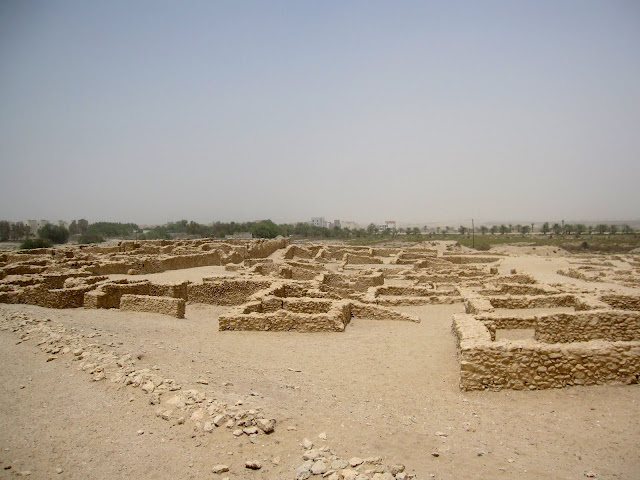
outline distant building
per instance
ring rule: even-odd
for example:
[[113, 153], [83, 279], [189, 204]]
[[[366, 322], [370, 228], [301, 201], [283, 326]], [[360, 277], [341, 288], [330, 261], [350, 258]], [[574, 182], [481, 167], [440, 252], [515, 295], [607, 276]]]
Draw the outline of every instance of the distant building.
[[336, 219], [335, 221], [334, 219], [334, 228], [341, 228], [341, 221]]
[[396, 231], [396, 221], [385, 221], [385, 223], [378, 226], [378, 230], [381, 231], [392, 230]]
[[341, 221], [341, 226], [344, 230], [345, 229], [355, 230], [359, 228], [359, 226], [356, 222], [350, 221]]
[[329, 223], [325, 221], [324, 217], [312, 217], [310, 224], [317, 227], [328, 228]]

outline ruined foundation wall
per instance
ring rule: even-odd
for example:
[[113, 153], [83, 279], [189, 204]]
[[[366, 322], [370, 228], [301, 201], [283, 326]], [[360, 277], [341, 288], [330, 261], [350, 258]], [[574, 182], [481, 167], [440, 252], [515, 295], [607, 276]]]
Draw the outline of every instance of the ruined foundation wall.
[[535, 339], [541, 342], [552, 343], [582, 342], [599, 339], [609, 341], [640, 341], [640, 312], [616, 311], [606, 310], [571, 313], [561, 313], [536, 316]]
[[270, 286], [271, 282], [266, 281], [244, 280], [222, 280], [224, 281], [206, 282], [199, 284], [189, 284], [187, 288], [189, 302], [210, 304], [215, 305], [239, 305], [246, 302], [251, 295]]
[[616, 309], [625, 310], [640, 311], [640, 296], [624, 295], [605, 295], [601, 297], [601, 300], [612, 307]]
[[461, 377], [461, 388], [465, 390], [494, 389], [533, 389], [556, 388], [574, 385], [590, 385], [619, 382], [628, 383], [637, 383], [640, 373], [640, 342], [615, 342], [595, 341], [566, 344], [546, 344], [528, 340], [492, 342], [488, 331], [482, 322], [467, 314], [455, 314], [452, 328], [458, 340]]
[[142, 312], [157, 313], [173, 316], [177, 318], [184, 318], [185, 314], [185, 300], [180, 298], [158, 296], [136, 295], [126, 294], [121, 297], [119, 306], [121, 310], [125, 310]]
[[269, 313], [256, 313], [252, 307], [236, 307], [226, 314], [219, 317], [219, 330], [244, 330], [312, 332], [328, 331], [343, 332], [351, 317], [350, 304], [343, 302], [336, 302], [327, 313], [304, 313], [294, 312], [282, 309]]

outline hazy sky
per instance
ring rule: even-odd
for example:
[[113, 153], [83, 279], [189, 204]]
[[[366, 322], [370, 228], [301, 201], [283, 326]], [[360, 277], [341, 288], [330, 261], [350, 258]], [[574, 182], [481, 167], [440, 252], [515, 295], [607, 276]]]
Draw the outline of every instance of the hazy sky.
[[317, 1], [1, 1], [0, 10], [0, 219], [19, 220], [30, 218], [107, 220], [158, 223], [185, 218], [202, 222], [270, 218], [278, 222], [310, 219], [313, 215], [365, 222], [393, 219], [403, 222], [490, 220], [555, 221], [640, 218], [640, 1], [625, 1]]

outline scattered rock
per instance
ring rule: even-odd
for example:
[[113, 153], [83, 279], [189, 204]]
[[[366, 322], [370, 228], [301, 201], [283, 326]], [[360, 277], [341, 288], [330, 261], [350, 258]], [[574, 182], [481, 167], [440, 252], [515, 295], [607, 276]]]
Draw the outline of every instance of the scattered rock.
[[318, 435], [319, 440], [320, 439], [323, 440], [327, 440], [327, 434], [324, 432], [323, 432]]
[[257, 419], [255, 422], [258, 428], [260, 428], [264, 433], [269, 434], [273, 432], [275, 428], [276, 423], [276, 419]]
[[312, 448], [313, 446], [314, 445], [312, 441], [306, 438], [304, 438], [301, 445], [302, 445], [303, 448], [308, 450]]
[[355, 467], [360, 465], [365, 462], [364, 461], [362, 458], [357, 457], [353, 457], [349, 460], [349, 464], [353, 467]]
[[213, 424], [218, 427], [229, 420], [230, 419], [230, 415], [226, 414], [219, 414], [213, 418]]
[[230, 468], [228, 465], [220, 464], [213, 467], [212, 471], [214, 474], [218, 474], [222, 473], [227, 472], [231, 469]]
[[245, 462], [245, 467], [249, 469], [256, 470], [258, 470], [262, 468], [262, 466], [260, 462], [256, 461], [249, 461]]
[[321, 460], [315, 461], [311, 468], [311, 473], [314, 475], [320, 475], [325, 474], [328, 470], [328, 466]]

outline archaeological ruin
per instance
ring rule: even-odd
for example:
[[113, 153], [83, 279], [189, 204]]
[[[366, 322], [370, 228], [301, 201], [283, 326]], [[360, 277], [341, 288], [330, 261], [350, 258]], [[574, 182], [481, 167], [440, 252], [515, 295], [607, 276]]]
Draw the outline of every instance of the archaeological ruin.
[[[120, 309], [124, 311], [164, 314], [188, 321], [190, 305], [203, 304], [228, 307], [218, 320], [219, 331], [344, 332], [354, 318], [388, 321], [430, 321], [398, 309], [436, 304], [460, 304], [464, 311], [453, 316], [452, 329], [458, 348], [460, 386], [463, 390], [502, 389], [542, 389], [608, 383], [637, 383], [640, 376], [640, 297], [623, 289], [638, 283], [638, 261], [618, 257], [610, 261], [576, 258], [573, 266], [556, 274], [582, 282], [618, 282], [622, 289], [599, 293], [570, 284], [540, 282], [525, 272], [501, 271], [501, 255], [463, 251], [457, 246], [426, 242], [405, 247], [362, 247], [325, 243], [291, 243], [285, 238], [269, 240], [235, 239], [227, 240], [123, 241], [111, 246], [68, 246], [51, 249], [5, 252], [0, 255], [0, 303], [37, 305], [48, 308]], [[198, 281], [158, 282], [145, 278], [150, 274], [207, 266], [222, 266], [224, 273]]]

